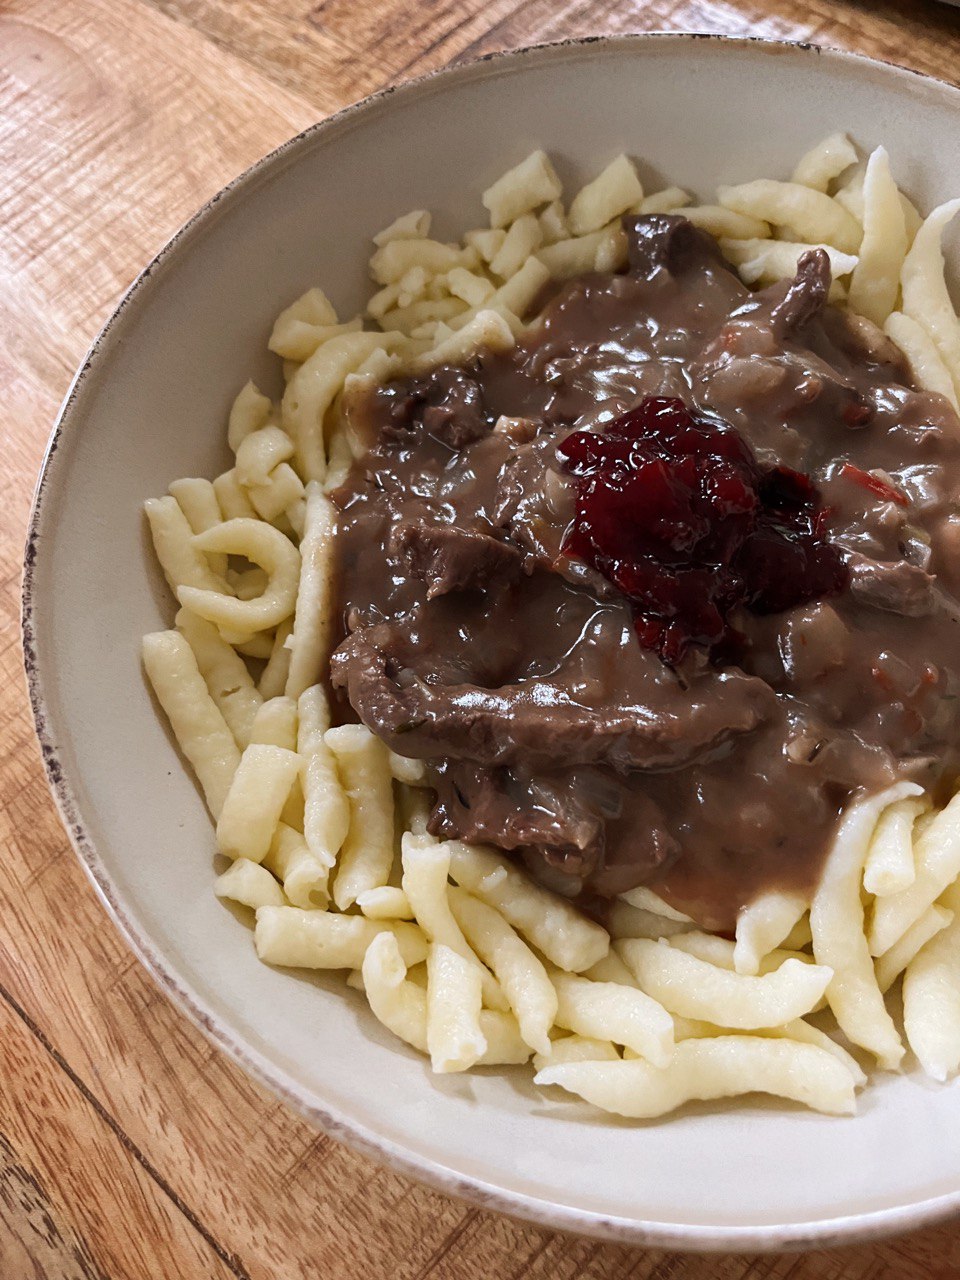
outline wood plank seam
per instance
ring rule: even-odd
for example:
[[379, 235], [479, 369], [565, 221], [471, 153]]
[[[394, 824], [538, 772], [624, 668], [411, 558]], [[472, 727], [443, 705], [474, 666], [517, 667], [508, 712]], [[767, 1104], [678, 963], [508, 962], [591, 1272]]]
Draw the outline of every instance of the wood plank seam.
[[222, 1245], [129, 1136], [117, 1120], [90, 1089], [48, 1038], [41, 1028], [1, 983], [0, 996], [23, 1023], [98, 1116], [109, 1128], [124, 1148], [137, 1162], [160, 1190], [198, 1233], [238, 1280], [252, 1280], [241, 1259]]

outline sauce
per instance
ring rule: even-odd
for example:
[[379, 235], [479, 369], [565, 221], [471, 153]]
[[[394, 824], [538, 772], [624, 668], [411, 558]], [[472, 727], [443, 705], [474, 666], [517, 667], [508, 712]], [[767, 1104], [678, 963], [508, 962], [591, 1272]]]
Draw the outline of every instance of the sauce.
[[[557, 891], [590, 903], [646, 882], [709, 928], [731, 929], [740, 907], [766, 888], [813, 889], [843, 806], [854, 792], [873, 792], [904, 776], [928, 785], [955, 770], [960, 739], [960, 421], [943, 398], [914, 388], [900, 352], [873, 327], [826, 304], [830, 268], [824, 254], [807, 254], [794, 280], [751, 294], [722, 260], [712, 240], [678, 217], [628, 219], [631, 259], [625, 274], [587, 275], [564, 285], [513, 350], [387, 384], [351, 404], [348, 418], [368, 447], [334, 498], [340, 509], [336, 546], [342, 631], [330, 667], [343, 718], [363, 720], [397, 752], [426, 760], [437, 794], [431, 825], [436, 833], [499, 844]], [[673, 521], [655, 522], [649, 492], [628, 493], [602, 536], [587, 529], [588, 490], [620, 446], [641, 466], [662, 462], [661, 481], [682, 461], [678, 440], [689, 430], [702, 434]], [[650, 397], [675, 402], [658, 430]], [[689, 572], [688, 591], [660, 591]], [[645, 564], [646, 581], [627, 570]]]

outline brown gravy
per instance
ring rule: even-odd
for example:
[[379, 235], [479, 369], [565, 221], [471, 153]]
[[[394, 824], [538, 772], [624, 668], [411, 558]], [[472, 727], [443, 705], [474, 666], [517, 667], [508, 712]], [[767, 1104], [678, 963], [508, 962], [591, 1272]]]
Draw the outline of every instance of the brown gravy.
[[[812, 889], [843, 805], [856, 790], [874, 791], [905, 775], [930, 786], [955, 768], [960, 732], [960, 420], [943, 398], [915, 389], [900, 353], [877, 330], [825, 303], [827, 263], [808, 261], [795, 282], [752, 294], [721, 260], [712, 241], [679, 218], [657, 217], [630, 221], [631, 267], [623, 274], [583, 276], [565, 285], [514, 349], [381, 387], [350, 406], [351, 424], [369, 446], [334, 499], [340, 509], [337, 544], [341, 631], [331, 670], [343, 718], [363, 720], [397, 752], [426, 759], [438, 794], [431, 829], [510, 849], [549, 885], [586, 903], [647, 882], [710, 928], [731, 929], [739, 908], [767, 887]], [[847, 590], [776, 614], [736, 613], [743, 648], [737, 662], [719, 666], [697, 645], [672, 667], [638, 641], [630, 605], [606, 579], [560, 549], [573, 512], [573, 481], [556, 448], [573, 430], [597, 430], [648, 396], [672, 396], [735, 427], [761, 465], [781, 464], [811, 476], [823, 498], [828, 534], [850, 569]]]

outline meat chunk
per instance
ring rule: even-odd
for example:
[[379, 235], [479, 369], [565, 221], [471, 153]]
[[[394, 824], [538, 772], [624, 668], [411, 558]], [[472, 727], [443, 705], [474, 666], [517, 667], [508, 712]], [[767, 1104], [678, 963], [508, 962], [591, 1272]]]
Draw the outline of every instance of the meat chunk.
[[530, 845], [551, 850], [571, 873], [585, 875], [596, 863], [602, 852], [604, 828], [600, 814], [591, 811], [577, 791], [538, 779], [522, 781], [505, 768], [490, 769], [465, 761], [445, 761], [437, 768], [434, 779], [438, 798], [427, 828], [434, 834], [477, 842], [493, 841], [509, 851]]
[[715, 241], [682, 216], [665, 214], [659, 215], [624, 216], [623, 223], [628, 242], [628, 262], [630, 271], [649, 279], [657, 271], [664, 270], [675, 276], [695, 265], [707, 262], [726, 266]]
[[498, 526], [507, 532], [512, 542], [543, 565], [553, 567], [559, 558], [563, 531], [573, 514], [573, 490], [568, 478], [556, 469], [556, 456], [551, 442], [526, 444], [518, 447], [506, 465], [502, 467], [496, 481], [496, 494], [491, 517]]
[[831, 283], [831, 271], [829, 258], [824, 250], [818, 248], [806, 252], [799, 259], [796, 275], [782, 300], [774, 306], [772, 313], [773, 331], [780, 341], [800, 329], [822, 310], [827, 301]]
[[608, 824], [603, 855], [587, 875], [585, 888], [603, 898], [612, 898], [649, 881], [651, 877], [669, 867], [681, 854], [681, 844], [669, 831], [663, 810], [651, 797], [641, 794], [633, 794], [627, 799], [624, 813], [618, 821]]
[[407, 628], [386, 623], [355, 631], [331, 656], [333, 686], [345, 689], [351, 705], [364, 723], [400, 754], [427, 759], [455, 756], [493, 767], [518, 762], [534, 770], [539, 763], [561, 759], [568, 765], [604, 762], [621, 771], [640, 768], [666, 768], [693, 761], [727, 738], [754, 729], [775, 704], [775, 694], [764, 682], [733, 670], [713, 677], [700, 696], [678, 695], [669, 709], [620, 705], [586, 706], [577, 702], [564, 682], [545, 677], [490, 689], [471, 684], [441, 685], [430, 682], [412, 666]]
[[[462, 761], [443, 761], [432, 774], [438, 797], [428, 825], [431, 833], [446, 838], [457, 837], [473, 842], [492, 842], [507, 850], [519, 852], [534, 877], [561, 894], [572, 896], [585, 890], [612, 897], [644, 881], [678, 856], [680, 845], [665, 829], [664, 814], [652, 800], [631, 793], [626, 816], [623, 812], [625, 796], [623, 789], [596, 769], [584, 768], [534, 775], [521, 768], [485, 768]], [[627, 822], [633, 831], [632, 839], [609, 846], [605, 828], [610, 820]]]
[[401, 392], [395, 384], [385, 390], [393, 398], [388, 419], [381, 432], [381, 442], [410, 446], [424, 432], [454, 450], [460, 450], [488, 434], [490, 425], [484, 410], [483, 396], [479, 384], [468, 370], [442, 364], [425, 375], [405, 383]]
[[517, 548], [483, 533], [454, 526], [407, 520], [397, 524], [391, 532], [387, 550], [409, 572], [428, 582], [427, 598], [431, 599], [454, 592], [471, 589], [482, 590], [511, 585], [520, 578], [523, 568], [523, 555]]
[[930, 613], [934, 607], [933, 586], [936, 578], [919, 566], [905, 561], [879, 562], [859, 554], [849, 556], [851, 575], [850, 590], [861, 602], [881, 610], [911, 617], [919, 617]]

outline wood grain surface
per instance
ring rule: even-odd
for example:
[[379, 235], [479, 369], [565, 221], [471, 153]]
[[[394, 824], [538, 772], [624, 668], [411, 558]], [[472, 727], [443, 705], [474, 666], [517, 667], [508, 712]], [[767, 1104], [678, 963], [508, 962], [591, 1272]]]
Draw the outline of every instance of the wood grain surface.
[[501, 47], [594, 32], [690, 29], [812, 40], [881, 56], [952, 80], [960, 76], [960, 13], [935, 4], [822, 0], [167, 0], [0, 0], [0, 386], [3, 390], [3, 451], [0, 460], [0, 842], [0, 1280], [192, 1280], [198, 1278], [377, 1280], [625, 1280], [864, 1280], [960, 1277], [960, 1229], [952, 1224], [876, 1245], [793, 1257], [690, 1256], [608, 1246], [524, 1226], [445, 1198], [386, 1172], [308, 1127], [216, 1053], [156, 989], [121, 941], [79, 869], [46, 791], [23, 689], [17, 623], [21, 548], [33, 484], [56, 409], [91, 339], [139, 268], [203, 201], [267, 150], [324, 114], [396, 80]]

